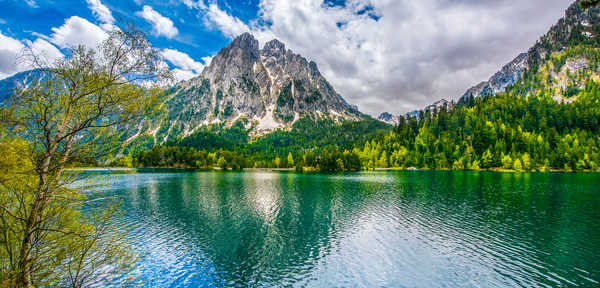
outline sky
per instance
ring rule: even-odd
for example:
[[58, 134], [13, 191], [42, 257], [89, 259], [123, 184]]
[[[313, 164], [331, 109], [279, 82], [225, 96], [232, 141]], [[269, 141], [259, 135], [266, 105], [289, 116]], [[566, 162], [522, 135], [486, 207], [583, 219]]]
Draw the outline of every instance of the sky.
[[562, 16], [573, 0], [236, 0], [0, 0], [0, 80], [27, 69], [27, 65], [18, 60], [23, 50], [29, 48], [49, 61], [64, 56], [67, 48], [82, 44], [92, 47], [101, 42], [110, 31], [125, 21], [131, 21], [148, 33], [148, 40], [160, 50], [178, 80], [186, 80], [198, 75], [216, 53], [242, 32], [251, 32], [263, 45], [274, 37], [285, 43], [287, 48], [317, 63], [320, 71], [350, 104], [357, 105], [360, 111], [376, 116], [383, 112], [398, 114], [422, 108], [442, 98], [455, 101], [470, 87], [487, 79], [504, 65], [529, 48]]

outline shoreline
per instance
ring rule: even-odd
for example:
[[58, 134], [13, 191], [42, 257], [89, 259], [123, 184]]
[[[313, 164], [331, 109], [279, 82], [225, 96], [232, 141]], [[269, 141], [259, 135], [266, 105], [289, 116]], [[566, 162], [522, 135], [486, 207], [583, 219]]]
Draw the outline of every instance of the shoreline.
[[[245, 168], [237, 170], [228, 169], [224, 171], [272, 172], [287, 172], [310, 173], [333, 173], [364, 172], [408, 171], [434, 171], [479, 172], [517, 173], [600, 173], [600, 171], [586, 170], [577, 171], [573, 170], [558, 170], [554, 169], [544, 170], [521, 171], [509, 169], [494, 168], [494, 169], [463, 170], [441, 169], [429, 169], [409, 167], [409, 168], [394, 167], [384, 168], [377, 168], [354, 171], [321, 171], [312, 167], [307, 167], [302, 171], [298, 171], [294, 168]], [[129, 171], [141, 169], [157, 169], [180, 170], [194, 170], [207, 171], [211, 170], [218, 171], [223, 171], [225, 170], [219, 167], [191, 168], [193, 167], [75, 167], [71, 168], [66, 168], [67, 171]]]

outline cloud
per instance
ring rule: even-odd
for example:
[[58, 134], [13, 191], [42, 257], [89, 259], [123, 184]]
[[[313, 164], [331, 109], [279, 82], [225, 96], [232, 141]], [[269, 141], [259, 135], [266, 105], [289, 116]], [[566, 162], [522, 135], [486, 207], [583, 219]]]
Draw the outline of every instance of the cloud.
[[36, 2], [35, 0], [25, 0], [25, 3], [32, 8], [39, 8], [39, 7]]
[[50, 42], [51, 42], [61, 48], [75, 47], [79, 45], [83, 45], [89, 48], [95, 48], [108, 37], [108, 34], [100, 27], [83, 18], [77, 16], [73, 16], [68, 18], [63, 25], [57, 28], [52, 28], [53, 33], [50, 37]]
[[175, 76], [176, 81], [185, 81], [195, 77], [199, 75], [198, 74], [192, 71], [176, 68], [172, 70], [173, 74], [174, 78]]
[[43, 39], [39, 38], [34, 41], [26, 41], [28, 47], [30, 47], [33, 54], [40, 58], [43, 63], [51, 63], [58, 59], [64, 58], [64, 54], [57, 49], [54, 45]]
[[144, 5], [142, 11], [135, 12], [137, 13], [135, 14], [145, 19], [152, 24], [154, 33], [159, 36], [164, 36], [169, 39], [173, 38], [178, 35], [178, 30], [170, 19], [161, 15], [150, 6]]
[[22, 60], [22, 56], [28, 48], [44, 62], [46, 63], [50, 63], [64, 56], [57, 48], [45, 40], [39, 38], [32, 42], [27, 40], [21, 41], [5, 35], [3, 35], [0, 30], [0, 41], [3, 45], [0, 49], [0, 80], [19, 72], [34, 68]]
[[180, 1], [188, 7], [188, 8], [201, 9], [205, 9], [208, 7], [204, 4], [203, 0], [199, 0], [195, 1], [191, 0], [182, 0]]
[[[166, 60], [170, 63], [177, 68], [173, 69], [173, 71], [177, 80], [187, 80], [196, 76], [200, 74], [205, 66], [205, 65], [192, 59], [188, 54], [172, 49], [163, 49], [161, 53]], [[203, 60], [207, 65], [210, 61], [210, 57], [204, 57]]]
[[362, 111], [374, 115], [387, 111], [395, 113], [402, 113], [421, 108], [443, 98], [455, 101], [469, 87], [488, 78], [520, 53], [525, 51], [562, 16], [573, 0], [532, 0], [528, 1], [512, 0], [430, 0], [410, 1], [370, 0], [347, 0], [344, 5], [324, 4], [320, 1], [276, 0], [260, 0], [258, 18], [247, 24], [222, 10], [215, 4], [209, 5], [205, 20], [230, 38], [250, 30], [262, 44], [274, 37], [278, 39], [295, 52], [313, 60], [318, 64], [320, 70], [342, 96]]
[[197, 72], [197, 73], [201, 72], [204, 67], [203, 64], [192, 59], [188, 54], [172, 49], [163, 49], [162, 52], [163, 57], [167, 60], [172, 64], [178, 67], [182, 68], [186, 70], [193, 70]]
[[106, 6], [99, 0], [86, 0], [90, 9], [92, 10], [93, 14], [96, 18], [104, 23], [109, 24], [114, 24], [115, 20], [107, 6]]
[[13, 38], [3, 35], [0, 30], [0, 42], [3, 44], [0, 48], [0, 79], [3, 79], [9, 76], [22, 70], [17, 60], [20, 54], [25, 47], [21, 42]]
[[245, 32], [249, 32], [250, 30], [249, 26], [239, 19], [230, 15], [226, 12], [222, 10], [215, 4], [211, 4], [208, 8], [206, 15], [207, 20], [209, 24], [212, 24], [226, 36], [230, 38], [233, 38]]

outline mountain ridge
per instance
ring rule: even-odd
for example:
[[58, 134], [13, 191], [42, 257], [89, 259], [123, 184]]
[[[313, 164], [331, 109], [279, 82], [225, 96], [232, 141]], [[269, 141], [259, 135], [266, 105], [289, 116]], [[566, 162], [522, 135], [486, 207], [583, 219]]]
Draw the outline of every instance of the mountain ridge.
[[164, 105], [167, 112], [157, 119], [147, 119], [128, 129], [124, 138], [127, 143], [142, 135], [151, 135], [154, 139], [155, 144], [165, 143], [168, 138], [184, 138], [194, 133], [200, 128], [220, 123], [228, 127], [241, 120], [252, 136], [261, 136], [280, 129], [288, 129], [299, 119], [304, 117], [354, 121], [364, 119], [368, 116], [359, 112], [356, 107], [348, 104], [318, 70], [317, 64], [286, 48], [285, 44], [276, 39], [269, 41], [260, 50], [258, 41], [249, 33], [243, 33], [237, 37], [227, 46], [221, 49], [199, 76], [179, 83], [169, 91], [170, 95]]
[[[575, 1], [565, 10], [565, 14], [545, 33], [525, 52], [521, 53], [511, 61], [503, 66], [500, 70], [493, 74], [487, 81], [483, 81], [467, 89], [457, 100], [458, 104], [467, 102], [470, 96], [476, 98], [503, 92], [510, 86], [514, 84], [520, 79], [529, 71], [533, 73], [548, 60], [555, 53], [561, 52], [569, 46], [585, 44], [596, 45], [600, 45], [600, 24], [600, 7], [593, 7], [585, 10], [580, 7], [579, 1]], [[430, 105], [423, 109], [413, 111], [403, 114], [403, 116], [412, 117], [418, 116], [420, 111], [426, 111]], [[398, 114], [395, 118], [400, 118]]]

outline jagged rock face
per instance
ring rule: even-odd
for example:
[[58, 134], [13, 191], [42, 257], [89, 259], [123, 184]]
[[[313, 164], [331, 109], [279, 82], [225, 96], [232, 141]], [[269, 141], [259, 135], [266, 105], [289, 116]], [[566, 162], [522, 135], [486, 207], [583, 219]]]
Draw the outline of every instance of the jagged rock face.
[[477, 85], [470, 88], [460, 97], [459, 101], [470, 96], [479, 97], [487, 95], [493, 95], [497, 93], [505, 91], [506, 87], [515, 83], [523, 74], [527, 68], [528, 53], [522, 53], [496, 73], [487, 81], [482, 82]]
[[448, 108], [449, 103], [447, 100], [443, 99], [441, 99], [426, 107], [425, 107], [424, 111], [434, 111], [434, 110], [438, 111], [444, 107], [446, 106]]
[[[420, 110], [415, 110], [404, 114], [403, 117], [408, 118], [416, 118], [420, 117], [421, 112], [431, 112], [440, 111], [445, 106], [447, 110], [451, 110], [453, 107], [453, 103], [448, 102], [446, 99], [440, 99], [432, 104], [425, 107], [424, 109]], [[400, 116], [393, 116], [396, 124], [400, 122]]]
[[227, 47], [222, 49], [212, 60], [209, 66], [204, 69], [200, 76], [179, 84], [173, 91], [175, 95], [166, 103], [169, 111], [168, 121], [170, 135], [182, 133], [185, 137], [201, 126], [219, 122], [231, 123], [240, 118], [248, 118], [248, 125], [253, 125], [255, 134], [263, 134], [276, 129], [288, 126], [301, 117], [308, 115], [314, 115], [339, 119], [359, 119], [365, 116], [347, 104], [322, 75], [315, 64], [285, 48], [284, 44], [277, 40], [273, 40], [265, 44], [263, 49], [259, 49], [259, 43], [250, 33], [244, 33], [238, 37]]
[[380, 115], [377, 119], [383, 122], [394, 125], [398, 124], [398, 117], [391, 114], [387, 112], [385, 112], [381, 114]]

